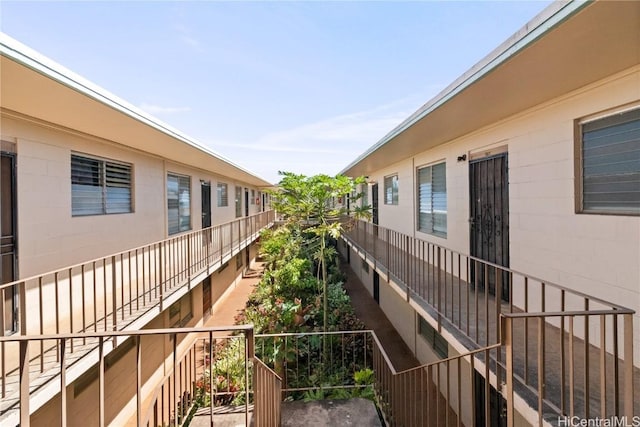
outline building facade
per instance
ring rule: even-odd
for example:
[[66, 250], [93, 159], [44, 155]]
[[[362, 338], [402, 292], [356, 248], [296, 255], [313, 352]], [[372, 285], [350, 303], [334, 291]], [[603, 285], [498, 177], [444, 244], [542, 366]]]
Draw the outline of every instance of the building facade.
[[[266, 189], [272, 184], [219, 156], [152, 117], [17, 42], [2, 35], [2, 97], [0, 130], [2, 149], [2, 185], [2, 335], [25, 334], [35, 335], [203, 326], [216, 302], [240, 279], [257, 255], [255, 242], [261, 229], [271, 224]], [[107, 424], [125, 425], [136, 411], [136, 378], [131, 372], [135, 348], [133, 339], [122, 339], [103, 349], [107, 354], [103, 389], [110, 398], [102, 417]], [[68, 370], [66, 401], [69, 425], [97, 424], [99, 408], [95, 396], [100, 382], [93, 348], [71, 350], [86, 356]], [[142, 374], [143, 390], [151, 395], [172, 367], [174, 344], [168, 335], [144, 339], [141, 351], [146, 355]], [[18, 348], [2, 342], [2, 425], [16, 424], [18, 391], [11, 378], [17, 376]], [[35, 425], [50, 425], [51, 420], [60, 418], [60, 392], [48, 381], [34, 390], [30, 404], [31, 420]], [[44, 342], [39, 350], [31, 344], [28, 357], [43, 363], [40, 372], [34, 371], [32, 378], [45, 377], [53, 344]], [[194, 335], [177, 337], [179, 354], [194, 344]]]
[[[636, 333], [624, 363], [640, 366], [640, 340], [636, 339], [640, 324], [640, 56], [640, 3], [556, 2], [358, 158], [341, 172], [350, 176], [367, 176], [364, 200], [373, 206], [373, 220], [350, 232], [342, 248], [351, 265], [423, 364], [500, 341], [499, 314], [519, 312], [560, 312], [627, 308], [636, 313], [626, 323]], [[596, 315], [571, 318], [576, 325], [570, 334], [620, 357], [611, 324], [621, 321], [601, 321]], [[561, 395], [565, 392], [568, 375], [569, 355], [555, 361], [547, 354], [568, 351], [570, 341], [559, 337], [566, 349], [546, 343], [547, 370], [562, 376]], [[545, 317], [546, 334], [569, 334], [568, 316]], [[534, 396], [520, 406], [523, 418], [534, 424], [537, 416], [528, 409], [539, 404]], [[490, 323], [482, 324], [487, 287], [489, 291], [486, 318], [495, 306], [498, 315]], [[474, 289], [480, 298], [475, 300], [476, 325], [463, 319], [474, 306]], [[568, 409], [568, 390], [554, 402], [558, 408]], [[589, 396], [594, 407], [607, 400], [600, 391]], [[431, 279], [428, 265], [442, 271], [441, 279]], [[602, 376], [608, 370], [581, 355]], [[492, 377], [492, 385], [503, 393], [503, 384]], [[436, 297], [428, 293], [434, 281]], [[545, 406], [544, 414], [555, 413]], [[528, 337], [537, 340], [538, 332]]]

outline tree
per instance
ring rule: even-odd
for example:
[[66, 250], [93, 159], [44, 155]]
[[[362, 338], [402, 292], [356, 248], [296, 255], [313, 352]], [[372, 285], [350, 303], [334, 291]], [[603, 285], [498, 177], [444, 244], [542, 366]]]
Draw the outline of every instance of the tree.
[[[305, 236], [304, 240], [317, 265], [316, 275], [320, 284], [323, 297], [323, 330], [328, 331], [328, 300], [327, 277], [327, 261], [335, 256], [335, 250], [327, 245], [329, 238], [338, 239], [344, 230], [352, 225], [355, 220], [371, 217], [371, 206], [357, 206], [356, 201], [364, 196], [356, 191], [358, 185], [366, 182], [364, 177], [352, 178], [342, 175], [330, 176], [322, 174], [309, 177], [288, 172], [279, 172], [283, 177], [279, 184], [279, 188], [271, 193], [273, 206], [286, 227], [291, 228], [293, 235]], [[352, 205], [348, 210], [345, 202], [348, 198]]]

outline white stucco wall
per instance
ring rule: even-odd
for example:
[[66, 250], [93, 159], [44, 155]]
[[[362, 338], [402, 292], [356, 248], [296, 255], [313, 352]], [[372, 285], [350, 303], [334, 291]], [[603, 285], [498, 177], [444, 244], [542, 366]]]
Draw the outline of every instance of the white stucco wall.
[[[201, 181], [211, 181], [212, 225], [235, 220], [235, 185], [258, 192], [258, 189], [229, 177], [225, 177], [129, 149], [123, 145], [60, 129], [52, 125], [37, 124], [29, 121], [2, 116], [1, 139], [16, 144], [17, 160], [17, 206], [19, 275], [23, 278], [163, 239], [168, 237], [166, 189], [166, 175], [171, 172], [189, 176], [191, 180], [191, 225], [193, 230], [201, 228]], [[72, 217], [71, 212], [70, 154], [75, 152], [133, 164], [133, 212], [125, 214]], [[216, 188], [218, 182], [228, 183], [228, 207], [217, 207]], [[249, 210], [250, 214], [258, 213], [260, 205], [252, 204]]]

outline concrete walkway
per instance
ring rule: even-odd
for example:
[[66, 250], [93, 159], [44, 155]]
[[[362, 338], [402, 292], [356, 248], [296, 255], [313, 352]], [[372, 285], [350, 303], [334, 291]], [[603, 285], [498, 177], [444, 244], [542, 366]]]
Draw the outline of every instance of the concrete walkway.
[[366, 328], [374, 331], [393, 366], [397, 372], [403, 371], [420, 365], [420, 364], [380, 307], [366, 288], [350, 267], [345, 261], [341, 263], [342, 270], [346, 274], [347, 278], [344, 287], [351, 298], [351, 303], [358, 318], [364, 322]]

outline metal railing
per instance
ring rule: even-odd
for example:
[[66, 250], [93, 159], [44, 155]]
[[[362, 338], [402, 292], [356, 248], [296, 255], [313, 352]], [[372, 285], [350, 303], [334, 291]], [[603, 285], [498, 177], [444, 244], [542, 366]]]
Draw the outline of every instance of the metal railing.
[[[59, 424], [65, 427], [69, 416], [67, 406], [67, 386], [79, 378], [74, 369], [80, 360], [72, 356], [71, 341], [97, 340], [98, 344], [88, 364], [98, 367], [89, 380], [93, 382], [97, 381], [97, 420], [85, 420], [92, 424], [103, 426], [113, 421], [105, 417], [105, 409], [115, 397], [111, 392], [118, 387], [120, 393], [127, 389], [122, 379], [114, 380], [121, 372], [114, 372], [125, 368], [121, 365], [109, 366], [107, 362], [113, 349], [112, 340], [119, 339], [123, 341], [132, 340], [132, 347], [128, 349], [127, 354], [133, 354], [135, 386], [134, 396], [136, 404], [135, 417], [137, 426], [156, 425], [180, 426], [184, 423], [195, 402], [197, 381], [203, 377], [204, 369], [196, 362], [204, 356], [198, 355], [199, 349], [204, 352], [205, 348], [192, 340], [199, 334], [208, 335], [209, 342], [213, 342], [213, 334], [219, 332], [240, 334], [234, 339], [241, 339], [244, 343], [243, 348], [247, 350], [241, 355], [246, 371], [253, 356], [253, 325], [240, 325], [227, 327], [155, 329], [132, 331], [90, 332], [84, 333], [29, 336], [17, 335], [0, 337], [0, 342], [18, 346], [20, 353], [19, 376], [19, 399], [6, 409], [0, 419], [2, 425], [19, 425], [26, 427], [31, 423], [31, 402], [34, 390], [43, 386], [33, 380], [29, 372], [29, 348], [35, 344], [44, 341], [55, 341], [59, 350], [59, 370], [51, 376], [52, 395], [59, 395]], [[172, 342], [172, 349], [165, 360], [164, 354], [158, 359], [157, 348], [168, 336]], [[142, 391], [149, 383], [158, 382], [155, 378], [157, 370], [163, 370], [164, 362], [169, 363], [157, 386], [149, 392]], [[248, 401], [244, 409], [248, 420]], [[158, 366], [149, 366], [149, 358]], [[209, 413], [213, 412], [213, 398]], [[54, 405], [55, 400], [49, 400]], [[209, 352], [213, 351], [209, 345]]]
[[[484, 422], [487, 426], [494, 425], [505, 415], [500, 408], [490, 405], [492, 390], [496, 383], [496, 378], [490, 370], [490, 364], [502, 347], [497, 344], [439, 361], [397, 372], [374, 332], [370, 330], [314, 333], [262, 334], [256, 335], [256, 356], [265, 362], [272, 377], [282, 381], [272, 398], [261, 397], [272, 404], [274, 396], [281, 396], [278, 402], [287, 398], [301, 399], [344, 398], [361, 396], [364, 388], [373, 387], [375, 391], [375, 401], [380, 408], [387, 424], [394, 426], [445, 426], [477, 425]], [[373, 382], [369, 384], [355, 384], [354, 373], [370, 368], [373, 373]]]
[[[605, 406], [605, 414], [617, 415], [634, 413], [633, 384], [640, 388], [638, 370], [633, 367], [633, 311], [622, 306], [504, 267], [364, 221], [357, 221], [344, 235], [345, 240], [388, 281], [393, 282], [396, 289], [407, 301], [415, 303], [434, 319], [438, 330], [447, 329], [469, 350], [491, 346], [501, 342], [501, 317], [505, 316], [510, 320], [515, 343], [512, 360], [515, 385], [512, 389], [532, 407], [537, 408], [538, 417], [576, 414], [585, 417], [597, 413], [591, 406]], [[493, 353], [492, 371], [497, 377], [499, 391], [505, 378], [505, 350]], [[572, 363], [570, 367], [574, 378], [584, 378], [584, 382], [568, 382], [569, 349], [574, 352], [573, 357], [580, 355], [581, 363]], [[640, 413], [640, 402], [635, 402], [635, 413]], [[606, 390], [609, 397], [603, 398], [600, 390]], [[555, 368], [561, 375], [549, 375]], [[570, 395], [574, 397], [571, 403], [567, 402]], [[594, 379], [594, 372], [601, 372]]]
[[[118, 410], [107, 413], [117, 387], [123, 391], [122, 374], [135, 386], [127, 398], [135, 400], [135, 413], [129, 423], [141, 426], [180, 426], [185, 424], [196, 405], [207, 407], [210, 424], [214, 422], [215, 407], [228, 405], [239, 396], [244, 406], [245, 423], [249, 425], [250, 402], [253, 402], [253, 420], [256, 426], [278, 426], [281, 420], [281, 402], [286, 398], [328, 398], [341, 389], [347, 391], [341, 398], [361, 396], [364, 389], [373, 387], [375, 399], [387, 423], [393, 426], [430, 426], [495, 425], [505, 422], [513, 426], [515, 415], [516, 372], [513, 364], [515, 340], [513, 322], [524, 318], [520, 315], [502, 317], [503, 326], [503, 342], [406, 370], [397, 373], [374, 331], [342, 331], [325, 333], [273, 334], [253, 335], [252, 325], [211, 328], [189, 328], [48, 335], [0, 337], [0, 342], [19, 345], [22, 358], [20, 365], [20, 399], [2, 419], [3, 425], [29, 425], [33, 422], [30, 407], [32, 392], [38, 385], [31, 382], [26, 355], [30, 347], [42, 340], [56, 340], [60, 349], [60, 364], [53, 391], [60, 399], [50, 401], [50, 405], [58, 405], [59, 422], [62, 426], [78, 414], [77, 401], [68, 414], [67, 385], [79, 386], [73, 369], [76, 363], [70, 351], [70, 342], [95, 339], [99, 342], [92, 362], [97, 368], [91, 381], [99, 383], [94, 388], [93, 402], [98, 408], [96, 419], [87, 418], [86, 422], [102, 426], [113, 422]], [[132, 343], [125, 365], [109, 364], [115, 338]], [[502, 388], [500, 376], [496, 372], [497, 353], [506, 352], [506, 385]], [[369, 383], [359, 384], [354, 381], [354, 373], [370, 369], [374, 376]], [[230, 384], [229, 374], [244, 384], [243, 389], [218, 388], [222, 383]], [[168, 338], [172, 344], [167, 353], [157, 357], [156, 346]], [[568, 319], [585, 313], [563, 313]], [[505, 410], [493, 403], [504, 399]], [[131, 372], [123, 373], [127, 365]], [[232, 353], [224, 352], [231, 347]]]
[[271, 369], [259, 359], [255, 359], [253, 375], [254, 381], [253, 395], [254, 399], [254, 423], [255, 427], [276, 427], [280, 426], [281, 420], [282, 385], [282, 379]]
[[[355, 331], [311, 332], [300, 333], [256, 334], [256, 356], [273, 369], [282, 381], [283, 398], [290, 397], [296, 400], [308, 396], [308, 392], [315, 391], [330, 393], [337, 388], [342, 390], [358, 388], [354, 380], [355, 372], [371, 367], [372, 338], [371, 331]], [[326, 372], [332, 372], [331, 381], [326, 378]]]
[[[269, 211], [202, 230], [194, 231], [147, 245], [0, 286], [0, 336], [5, 337], [11, 328], [7, 323], [6, 302], [17, 293], [17, 334], [39, 336], [66, 333], [70, 334], [121, 330], [139, 328], [176, 300], [181, 289], [189, 289], [213, 272], [257, 238], [261, 230], [273, 224], [275, 212]], [[0, 344], [0, 396], [4, 400], [0, 406], [0, 416], [18, 395], [18, 376], [22, 358], [17, 345], [9, 346], [4, 339]], [[50, 369], [57, 370], [61, 361], [61, 340], [39, 339], [37, 345], [29, 346], [29, 354], [23, 356], [29, 360], [29, 369], [37, 382], [50, 377], [44, 374]], [[99, 339], [86, 335], [79, 339], [68, 340], [66, 351], [78, 358], [96, 349]]]

